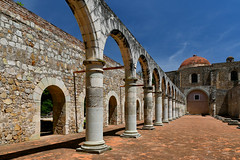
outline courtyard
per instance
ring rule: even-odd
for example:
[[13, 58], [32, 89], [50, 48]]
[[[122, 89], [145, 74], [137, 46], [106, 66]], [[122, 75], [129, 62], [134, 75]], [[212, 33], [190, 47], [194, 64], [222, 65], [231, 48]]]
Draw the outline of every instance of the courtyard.
[[165, 159], [169, 160], [180, 159], [184, 160], [189, 159], [198, 159], [202, 160], [209, 159], [214, 159], [218, 160], [225, 159], [232, 159], [230, 160], [240, 159], [240, 133], [236, 126], [231, 126], [217, 120], [210, 116], [187, 115], [162, 126], [156, 126], [154, 130], [141, 130], [144, 121], [138, 121], [138, 126], [139, 132], [142, 136], [138, 139], [130, 138], [121, 138], [120, 136], [124, 131], [124, 125], [111, 125], [105, 128], [104, 129], [104, 139], [107, 145], [111, 146], [112, 149], [101, 154], [93, 154], [78, 152], [75, 150], [84, 140], [85, 133], [84, 132], [76, 134], [66, 135], [55, 135], [42, 137], [38, 140], [19, 143], [2, 146], [0, 146], [0, 159], [61, 159], [65, 160], [70, 159], [110, 159], [108, 160], [117, 159]]

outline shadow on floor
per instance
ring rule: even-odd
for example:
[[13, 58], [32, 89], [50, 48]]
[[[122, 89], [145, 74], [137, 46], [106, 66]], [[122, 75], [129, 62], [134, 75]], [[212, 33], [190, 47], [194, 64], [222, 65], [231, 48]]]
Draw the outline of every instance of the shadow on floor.
[[[79, 147], [79, 144], [85, 141], [85, 137], [81, 138], [75, 139], [69, 141], [53, 144], [40, 147], [37, 147], [25, 150], [15, 152], [6, 154], [4, 155], [0, 155], [0, 159], [2, 160], [6, 160], [16, 158], [41, 152], [52, 150], [62, 148], [66, 148], [75, 149]], [[116, 133], [125, 129], [125, 127], [121, 127], [123, 128], [120, 128], [104, 132], [104, 136], [120, 136], [117, 134]], [[139, 126], [143, 124], [143, 123], [136, 125]]]

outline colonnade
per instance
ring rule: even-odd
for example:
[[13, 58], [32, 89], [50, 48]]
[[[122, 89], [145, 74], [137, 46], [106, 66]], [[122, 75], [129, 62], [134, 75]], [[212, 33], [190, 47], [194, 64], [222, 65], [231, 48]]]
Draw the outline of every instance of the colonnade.
[[[86, 140], [80, 148], [77, 148], [78, 151], [101, 153], [102, 152], [109, 149], [109, 145], [108, 147], [103, 139], [103, 68], [104, 62], [98, 61], [91, 61], [87, 60], [83, 62], [86, 67], [86, 101], [87, 105], [86, 124]], [[184, 105], [184, 101], [181, 101], [170, 96], [162, 92], [158, 91], [155, 92], [155, 122], [153, 125], [153, 87], [147, 86], [149, 87], [143, 87], [144, 91], [144, 125], [142, 129], [146, 130], [150, 130], [154, 129], [154, 126], [161, 126], [165, 123], [169, 123], [171, 121], [183, 116], [186, 112]], [[125, 80], [125, 130], [121, 137], [130, 138], [136, 138], [142, 136], [138, 133], [137, 128], [136, 98], [137, 92], [136, 88], [137, 84], [137, 78], [129, 78]]]
[[[171, 81], [158, 65], [141, 45], [127, 28], [113, 12], [107, 4], [102, 0], [66, 0], [74, 15], [79, 25], [84, 43], [85, 49], [86, 59], [83, 64], [85, 65], [86, 69], [86, 141], [76, 150], [79, 151], [100, 153], [110, 148], [103, 139], [103, 89], [103, 67], [105, 63], [103, 59], [103, 53], [106, 41], [110, 35], [117, 43], [121, 52], [124, 64], [125, 74], [125, 132], [120, 136], [128, 138], [136, 138], [140, 136], [137, 130], [136, 113], [136, 88], [137, 84], [136, 71], [137, 61], [139, 61], [141, 65], [144, 77], [144, 125], [142, 129], [153, 130], [154, 126], [162, 125], [163, 122], [169, 122], [176, 118], [180, 117], [185, 114], [184, 103], [184, 96], [181, 92]], [[153, 98], [152, 75], [154, 72], [155, 78], [158, 88], [155, 92], [155, 122], [153, 125]], [[160, 89], [160, 77], [164, 77], [167, 83], [164, 82], [164, 86], [171, 86], [171, 89], [168, 88], [168, 92]], [[176, 96], [176, 92], [178, 92], [179, 96]], [[169, 91], [174, 89], [174, 91]]]

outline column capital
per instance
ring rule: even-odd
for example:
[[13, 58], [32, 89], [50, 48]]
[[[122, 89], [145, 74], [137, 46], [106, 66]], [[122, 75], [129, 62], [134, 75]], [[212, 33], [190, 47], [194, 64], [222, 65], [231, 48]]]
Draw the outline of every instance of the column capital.
[[135, 77], [126, 77], [128, 78], [124, 78], [123, 81], [128, 82], [134, 82], [134, 83], [138, 81], [139, 80]]
[[156, 91], [153, 93], [160, 94], [162, 97], [162, 91]]
[[92, 65], [96, 64], [94, 65], [102, 65], [103, 66], [107, 63], [103, 60], [99, 59], [91, 59], [89, 60], [84, 60], [83, 63], [85, 66], [92, 64]]
[[101, 60], [96, 60], [96, 59], [94, 60], [84, 60], [83, 63], [86, 67], [86, 71], [89, 72], [96, 72], [103, 73], [103, 66], [105, 65], [105, 61]]
[[172, 99], [172, 96], [168, 96], [169, 99]]

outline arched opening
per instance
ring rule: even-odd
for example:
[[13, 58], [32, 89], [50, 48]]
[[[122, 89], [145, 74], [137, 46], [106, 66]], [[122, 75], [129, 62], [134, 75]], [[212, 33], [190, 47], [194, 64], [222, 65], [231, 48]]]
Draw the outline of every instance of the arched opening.
[[111, 125], [116, 125], [117, 123], [117, 101], [115, 97], [113, 96], [111, 96], [109, 100], [108, 113], [108, 124]]
[[[141, 55], [138, 60], [139, 64], [140, 62], [141, 70], [139, 66], [139, 71], [138, 71], [141, 76], [143, 76], [140, 78], [143, 78], [144, 84], [144, 86], [148, 86], [148, 85], [152, 84], [153, 79], [150, 80], [150, 74], [149, 76], [150, 70], [149, 72], [148, 62], [145, 56]], [[137, 68], [138, 70], [138, 65]]]
[[191, 79], [192, 83], [198, 83], [198, 75], [195, 73], [194, 72], [191, 76]]
[[200, 114], [204, 115], [209, 114], [209, 104], [208, 95], [204, 92], [200, 90], [194, 90], [190, 92], [187, 97], [187, 109], [190, 114], [195, 114], [199, 115]]
[[127, 40], [121, 31], [115, 29], [110, 32], [108, 37], [107, 37], [104, 49], [104, 54], [113, 60], [114, 60], [119, 63], [114, 65], [124, 65], [125, 71], [126, 74], [127, 72], [126, 71], [131, 71], [131, 65], [130, 67], [131, 59], [133, 58], [131, 58], [129, 45]]
[[66, 103], [64, 94], [62, 90], [58, 87], [54, 85], [50, 85], [52, 86], [47, 87], [44, 91], [41, 98], [41, 126], [40, 130], [41, 132], [41, 136], [53, 134], [65, 134], [65, 128], [66, 118], [65, 120], [66, 114], [65, 110], [66, 108]]
[[231, 81], [238, 81], [238, 72], [236, 71], [232, 71], [231, 74]]
[[136, 102], [136, 108], [137, 116], [136, 116], [138, 121], [141, 119], [140, 114], [140, 103], [138, 99]]
[[[130, 66], [131, 58], [130, 51], [128, 42], [124, 35], [123, 35], [121, 31], [117, 30], [112, 30], [106, 40], [106, 42], [104, 48], [104, 60], [108, 62], [105, 67], [110, 67], [123, 66], [124, 64], [124, 70], [120, 69], [116, 70], [109, 70], [104, 72], [104, 78], [108, 77], [107, 81], [108, 79], [109, 84], [115, 85], [117, 84], [113, 84], [117, 81], [118, 82], [116, 88], [120, 88], [120, 92], [124, 91], [122, 87], [120, 86], [124, 86], [124, 82], [123, 79], [129, 76], [126, 76], [132, 73], [130, 68], [133, 68]], [[123, 101], [120, 93], [120, 104], [118, 105], [123, 105], [122, 112], [122, 114], [124, 114], [126, 108], [125, 107], [125, 97]], [[109, 117], [105, 120], [108, 121], [108, 124], [117, 124], [117, 120], [116, 119], [114, 123], [109, 119], [111, 114], [109, 111]], [[105, 87], [107, 91], [105, 92], [107, 92], [111, 91], [109, 87]], [[125, 115], [123, 115], [122, 118], [123, 120], [125, 117]], [[117, 89], [113, 91], [117, 92]], [[110, 106], [105, 106], [108, 107]]]
[[158, 112], [159, 110], [158, 105], [159, 107], [158, 102], [158, 97], [156, 95], [158, 91], [159, 93], [160, 87], [160, 78], [158, 70], [155, 68], [153, 71], [152, 82], [153, 87], [154, 85], [153, 96], [153, 102], [154, 106], [153, 107], [155, 108], [155, 112], [153, 112], [154, 117], [153, 115], [154, 118], [155, 116], [155, 122], [158, 121]]
[[42, 94], [41, 99], [41, 136], [53, 134], [53, 102], [52, 97], [48, 89], [45, 89]]

